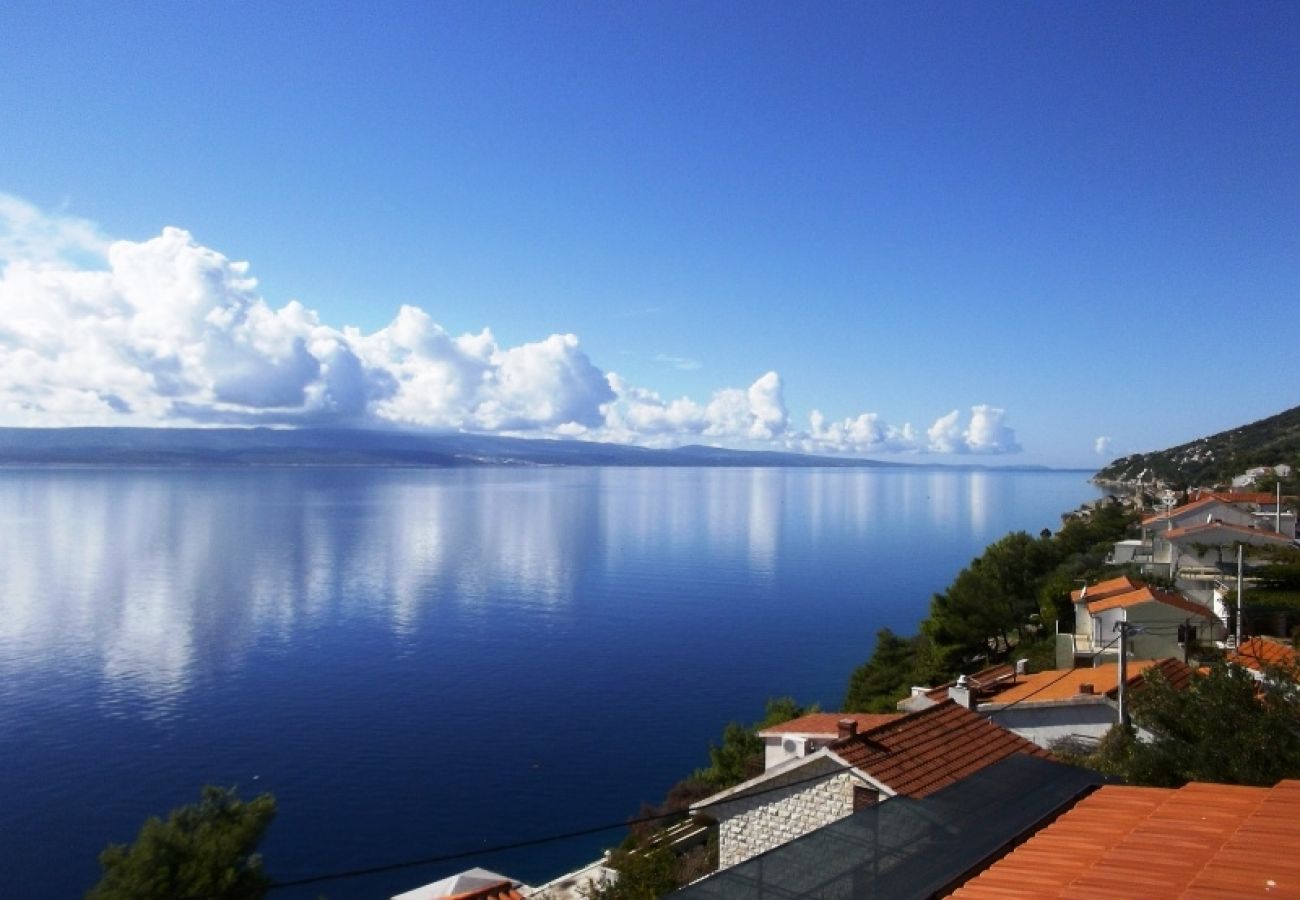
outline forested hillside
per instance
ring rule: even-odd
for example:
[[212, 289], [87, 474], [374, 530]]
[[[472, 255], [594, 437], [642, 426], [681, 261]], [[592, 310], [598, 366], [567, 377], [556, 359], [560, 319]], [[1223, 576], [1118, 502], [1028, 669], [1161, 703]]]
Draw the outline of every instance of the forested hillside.
[[1300, 406], [1265, 419], [1168, 449], [1144, 454], [1136, 454], [1115, 460], [1096, 475], [1098, 482], [1133, 482], [1140, 478], [1149, 482], [1154, 478], [1180, 486], [1226, 485], [1233, 477], [1252, 467], [1286, 463], [1300, 470]]

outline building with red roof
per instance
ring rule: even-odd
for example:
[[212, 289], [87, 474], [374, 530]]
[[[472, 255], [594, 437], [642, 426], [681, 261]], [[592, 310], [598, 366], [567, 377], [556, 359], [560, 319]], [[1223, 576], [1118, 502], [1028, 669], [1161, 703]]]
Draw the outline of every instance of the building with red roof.
[[765, 770], [786, 762], [791, 759], [807, 756], [839, 738], [842, 732], [840, 723], [846, 720], [854, 722], [858, 732], [863, 732], [900, 717], [898, 713], [883, 714], [819, 712], [809, 714], [760, 730], [756, 735], [763, 740]]
[[843, 736], [808, 756], [790, 759], [757, 777], [693, 804], [690, 810], [718, 820], [720, 868], [734, 865], [894, 795], [921, 798], [1014, 754], [1048, 757], [1047, 751], [950, 700], [921, 711], [897, 717], [859, 733], [853, 719], [843, 720]]
[[1226, 635], [1226, 625], [1212, 609], [1173, 591], [1165, 591], [1135, 582], [1132, 590], [1076, 593], [1073, 631], [1057, 633], [1057, 669], [1110, 664], [1118, 658], [1118, 624], [1123, 623], [1141, 627], [1129, 640], [1129, 657], [1136, 660], [1182, 657], [1187, 629], [1195, 641], [1206, 642], [1221, 641]]

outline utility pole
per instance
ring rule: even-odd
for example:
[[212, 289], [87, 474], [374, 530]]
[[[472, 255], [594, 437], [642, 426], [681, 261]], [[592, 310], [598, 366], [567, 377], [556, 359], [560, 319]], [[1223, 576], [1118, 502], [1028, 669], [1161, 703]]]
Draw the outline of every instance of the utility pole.
[[1119, 724], [1126, 729], [1130, 726], [1127, 703], [1127, 651], [1128, 624], [1125, 620], [1115, 623], [1115, 628], [1119, 633], [1118, 686], [1118, 700]]
[[1236, 645], [1239, 649], [1242, 645], [1244, 621], [1244, 594], [1243, 571], [1243, 544], [1238, 542], [1237, 567], [1237, 600]]

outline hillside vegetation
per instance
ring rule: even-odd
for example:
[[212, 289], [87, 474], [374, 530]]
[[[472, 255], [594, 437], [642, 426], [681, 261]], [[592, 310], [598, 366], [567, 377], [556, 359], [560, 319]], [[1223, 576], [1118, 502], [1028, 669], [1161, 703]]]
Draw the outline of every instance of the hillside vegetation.
[[1300, 470], [1300, 406], [1265, 419], [1161, 451], [1132, 455], [1115, 460], [1099, 472], [1094, 479], [1100, 482], [1133, 482], [1139, 479], [1149, 482], [1154, 478], [1179, 487], [1227, 485], [1233, 477], [1252, 467], [1286, 464]]

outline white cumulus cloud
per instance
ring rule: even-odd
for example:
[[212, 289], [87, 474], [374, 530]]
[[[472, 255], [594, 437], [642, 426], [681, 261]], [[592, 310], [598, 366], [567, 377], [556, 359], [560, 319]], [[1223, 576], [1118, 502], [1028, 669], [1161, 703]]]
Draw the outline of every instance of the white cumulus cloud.
[[[1020, 449], [1001, 409], [976, 405], [964, 425], [956, 411], [940, 419], [921, 437], [909, 423], [895, 428], [871, 412], [833, 422], [814, 410], [808, 431], [792, 430], [781, 375], [769, 370], [744, 387], [721, 387], [703, 402], [685, 396], [668, 400], [593, 364], [573, 334], [555, 334], [513, 346], [502, 346], [489, 329], [453, 336], [420, 307], [403, 305], [390, 323], [370, 333], [325, 324], [314, 310], [296, 301], [274, 309], [260, 296], [249, 266], [201, 244], [184, 229], [169, 227], [146, 241], [108, 240], [92, 222], [45, 212], [22, 200], [0, 194], [0, 426], [227, 424], [335, 424], [561, 436], [665, 446], [689, 442], [798, 448], [815, 452], [1006, 453]], [[699, 368], [694, 360], [660, 354], [659, 361], [685, 371]]]
[[1094, 442], [1094, 451], [1096, 455], [1103, 456], [1110, 456], [1112, 447], [1112, 438], [1108, 436], [1098, 436]]
[[928, 450], [935, 453], [952, 454], [1002, 454], [1019, 452], [1021, 448], [1011, 427], [1005, 424], [1006, 413], [1003, 409], [986, 405], [971, 406], [969, 419], [963, 426], [959, 410], [954, 410], [936, 420], [927, 431]]

